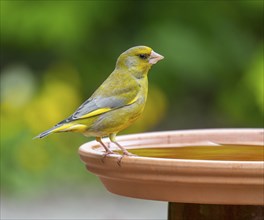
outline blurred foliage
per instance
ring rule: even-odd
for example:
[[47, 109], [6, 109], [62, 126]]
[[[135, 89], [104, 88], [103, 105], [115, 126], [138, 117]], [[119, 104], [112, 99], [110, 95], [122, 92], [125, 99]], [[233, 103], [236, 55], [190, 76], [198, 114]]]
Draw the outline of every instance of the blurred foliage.
[[68, 134], [53, 135], [43, 140], [31, 140], [34, 136], [68, 116], [92, 93], [113, 70], [116, 59], [124, 50], [136, 45], [147, 45], [166, 57], [163, 61], [154, 66], [149, 75], [150, 86], [148, 102], [143, 117], [124, 133], [140, 132], [153, 130], [184, 129], [215, 127], [263, 127], [263, 9], [263, 0], [235, 1], [64, 1], [15, 1], [1, 0], [1, 85], [1, 186], [4, 193], [34, 192], [41, 188], [71, 184], [86, 184], [93, 176], [87, 174], [77, 155], [77, 148], [89, 139], [76, 134]]

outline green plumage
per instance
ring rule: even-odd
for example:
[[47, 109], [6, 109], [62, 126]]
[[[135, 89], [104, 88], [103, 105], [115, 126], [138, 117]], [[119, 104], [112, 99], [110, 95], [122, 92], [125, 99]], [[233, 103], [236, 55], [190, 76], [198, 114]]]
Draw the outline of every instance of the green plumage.
[[[115, 142], [115, 135], [120, 131], [126, 128], [134, 122], [142, 114], [147, 99], [148, 85], [148, 80], [147, 75], [149, 70], [154, 63], [163, 58], [162, 56], [154, 52], [151, 48], [143, 46], [140, 46], [131, 48], [120, 55], [117, 61], [115, 69], [99, 88], [95, 91], [91, 97], [87, 100], [68, 118], [62, 121], [52, 128], [40, 134], [35, 138], [42, 138], [52, 133], [69, 131], [82, 133], [86, 136], [95, 136], [98, 141], [105, 147], [101, 141], [101, 137], [109, 136], [112, 141]], [[129, 153], [120, 146], [125, 154]], [[108, 153], [110, 152], [105, 148]]]

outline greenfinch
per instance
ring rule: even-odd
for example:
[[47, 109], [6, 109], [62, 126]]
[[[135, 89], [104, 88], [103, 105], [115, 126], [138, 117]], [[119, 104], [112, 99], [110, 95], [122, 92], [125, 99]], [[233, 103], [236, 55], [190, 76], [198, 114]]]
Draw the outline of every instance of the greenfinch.
[[136, 120], [137, 120], [143, 111], [147, 99], [148, 87], [148, 71], [150, 70], [151, 66], [164, 58], [163, 56], [153, 51], [150, 47], [144, 46], [137, 46], [129, 49], [124, 52], [118, 57], [114, 71], [109, 76], [97, 90], [93, 93], [91, 97], [84, 102], [71, 116], [60, 122], [50, 129], [38, 135], [34, 138], [42, 138], [52, 133], [65, 132], [79, 132], [87, 136], [93, 136], [102, 146], [105, 150], [105, 155], [114, 154], [101, 139], [103, 137], [108, 136], [111, 142], [121, 149], [124, 155], [133, 155], [116, 141], [116, 137], [117, 133], [131, 125]]

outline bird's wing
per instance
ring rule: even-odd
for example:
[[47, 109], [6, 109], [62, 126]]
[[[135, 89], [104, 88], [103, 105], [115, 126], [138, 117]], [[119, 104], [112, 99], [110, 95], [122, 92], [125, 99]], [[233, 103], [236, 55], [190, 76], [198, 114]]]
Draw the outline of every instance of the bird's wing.
[[105, 113], [110, 111], [114, 109], [121, 108], [121, 107], [133, 104], [138, 98], [137, 96], [138, 92], [138, 90], [134, 87], [132, 88], [128, 88], [124, 89], [122, 88], [109, 91], [107, 97], [104, 93], [104, 95], [94, 95], [83, 103], [69, 118], [63, 122], [67, 122], [75, 120], [87, 118]]

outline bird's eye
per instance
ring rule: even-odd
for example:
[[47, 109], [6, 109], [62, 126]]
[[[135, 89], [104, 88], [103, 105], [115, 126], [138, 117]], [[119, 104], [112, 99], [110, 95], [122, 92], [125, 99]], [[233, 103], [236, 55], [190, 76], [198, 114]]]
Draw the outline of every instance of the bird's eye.
[[148, 55], [146, 54], [139, 54], [139, 57], [142, 59], [147, 59], [148, 57]]

